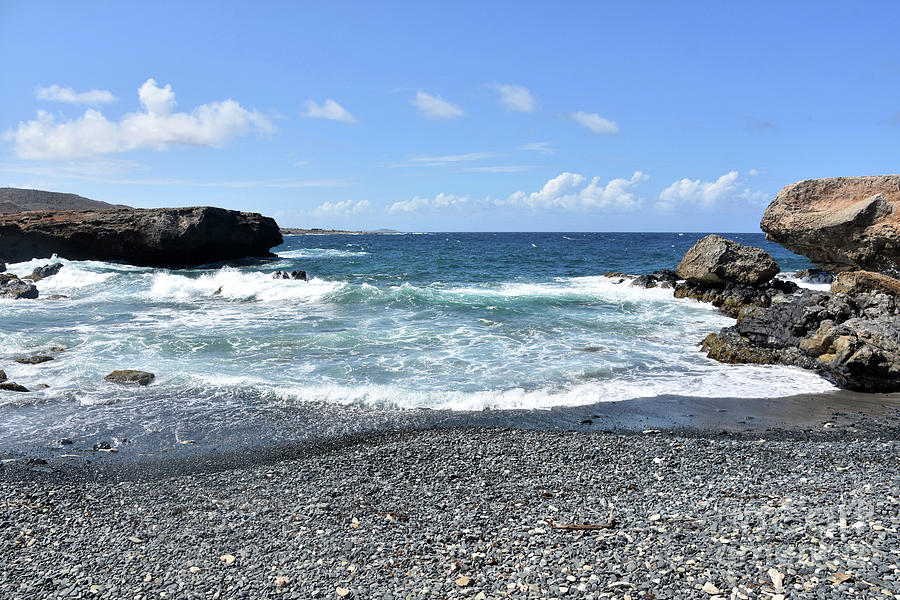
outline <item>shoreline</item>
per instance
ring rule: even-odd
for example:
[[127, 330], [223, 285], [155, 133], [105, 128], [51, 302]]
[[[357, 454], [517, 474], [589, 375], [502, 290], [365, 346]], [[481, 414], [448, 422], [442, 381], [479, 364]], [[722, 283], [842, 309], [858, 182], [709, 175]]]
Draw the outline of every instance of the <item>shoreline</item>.
[[[5, 454], [0, 467], [0, 480], [39, 477], [109, 480], [153, 479], [239, 469], [261, 464], [274, 465], [326, 449], [341, 448], [377, 441], [396, 433], [457, 431], [461, 434], [491, 430], [506, 430], [528, 432], [566, 432], [590, 435], [615, 435], [642, 436], [648, 431], [692, 439], [768, 440], [794, 442], [821, 442], [900, 440], [900, 394], [867, 394], [838, 390], [831, 393], [807, 394], [781, 398], [710, 398], [667, 396], [546, 409], [488, 410], [483, 411], [409, 410], [382, 411], [358, 406], [323, 405], [306, 407], [310, 412], [291, 422], [273, 422], [269, 438], [238, 432], [230, 442], [219, 439], [204, 439], [188, 444], [175, 443], [157, 450], [124, 444], [116, 452], [94, 451], [90, 439], [67, 446], [33, 447]], [[345, 425], [321, 431], [310, 430], [314, 419]]]
[[102, 598], [153, 597], [412, 598], [624, 598], [714, 597], [769, 598], [778, 593], [799, 597], [849, 593], [869, 597], [896, 598], [900, 574], [894, 546], [900, 518], [895, 485], [900, 475], [900, 444], [879, 439], [822, 441], [741, 439], [731, 437], [456, 428], [383, 433], [346, 443], [325, 444], [285, 461], [140, 480], [84, 480], [48, 477], [0, 481], [6, 521], [16, 524], [0, 537], [4, 568], [0, 577], [0, 595], [11, 598], [88, 596]]

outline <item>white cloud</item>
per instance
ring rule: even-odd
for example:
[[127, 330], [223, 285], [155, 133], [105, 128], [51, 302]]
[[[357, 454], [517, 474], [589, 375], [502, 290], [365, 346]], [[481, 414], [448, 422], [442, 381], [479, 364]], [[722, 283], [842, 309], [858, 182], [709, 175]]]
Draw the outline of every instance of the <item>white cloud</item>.
[[685, 178], [671, 184], [659, 194], [659, 201], [656, 206], [661, 210], [670, 211], [674, 210], [680, 205], [691, 205], [703, 208], [710, 208], [730, 196], [734, 196], [739, 176], [739, 171], [732, 171], [721, 176], [715, 181], [703, 181], [699, 179], [693, 180]]
[[270, 132], [274, 130], [272, 125], [261, 113], [244, 108], [232, 99], [197, 106], [191, 113], [173, 112], [176, 102], [171, 86], [159, 87], [154, 79], [149, 79], [137, 90], [142, 110], [124, 115], [119, 122], [108, 121], [98, 110], [88, 109], [82, 117], [68, 121], [57, 122], [54, 116], [45, 111], [38, 111], [36, 120], [20, 123], [15, 131], [8, 132], [4, 137], [13, 140], [16, 154], [25, 159], [59, 159], [84, 158], [104, 154], [120, 153], [143, 148], [162, 150], [172, 145], [219, 146], [232, 138], [253, 132]]
[[637, 170], [630, 179], [618, 178], [610, 180], [606, 185], [602, 185], [598, 176], [585, 185], [586, 179], [583, 175], [565, 172], [547, 182], [539, 191], [528, 194], [522, 191], [517, 191], [506, 200], [497, 203], [539, 209], [561, 208], [568, 210], [586, 210], [607, 209], [631, 210], [641, 206], [641, 200], [635, 194], [633, 188], [650, 177]]
[[[671, 212], [683, 207], [690, 207], [704, 209], [709, 209], [725, 204], [745, 204], [762, 205], [770, 201], [770, 195], [765, 192], [744, 187], [742, 190], [740, 176], [738, 171], [730, 171], [714, 181], [691, 180], [686, 178], [673, 183], [659, 194], [659, 201], [655, 204], [658, 210]], [[750, 170], [751, 175], [756, 174]]]
[[426, 197], [415, 197], [410, 200], [394, 202], [389, 209], [390, 213], [403, 212], [413, 212], [427, 208], [439, 208], [452, 207], [467, 204], [469, 201], [468, 197], [451, 194], [439, 193], [433, 200]]
[[368, 200], [363, 200], [355, 202], [350, 200], [346, 200], [333, 203], [327, 201], [319, 205], [313, 210], [313, 214], [320, 216], [345, 216], [359, 213], [369, 208], [371, 204]]
[[544, 154], [552, 154], [556, 152], [555, 148], [554, 148], [547, 142], [533, 142], [531, 143], [527, 143], [520, 147], [521, 150], [538, 152]]
[[455, 155], [427, 156], [415, 156], [410, 158], [409, 162], [417, 166], [435, 167], [453, 165], [459, 163], [495, 158], [503, 155], [493, 152], [475, 152]]
[[312, 118], [319, 118], [340, 121], [350, 123], [356, 122], [355, 117], [339, 104], [331, 99], [327, 99], [321, 106], [312, 100], [308, 100], [305, 105], [306, 109], [304, 116]]
[[494, 165], [492, 166], [481, 166], [461, 167], [457, 172], [508, 173], [524, 172], [533, 169], [534, 167], [530, 165]]
[[599, 135], [616, 135], [621, 132], [616, 122], [605, 118], [596, 113], [589, 113], [582, 111], [577, 111], [571, 115], [574, 120], [588, 129]]
[[754, 176], [760, 175], [758, 170], [754, 168], [749, 170], [749, 175]]
[[423, 117], [430, 120], [448, 120], [463, 116], [465, 113], [462, 108], [436, 95], [432, 95], [419, 90], [414, 98], [410, 99], [410, 104], [418, 108]]
[[110, 91], [104, 90], [91, 90], [84, 92], [77, 92], [72, 88], [64, 88], [57, 85], [53, 85], [46, 87], [39, 87], [35, 88], [35, 97], [40, 100], [92, 105], [115, 102], [116, 98]]
[[498, 92], [501, 105], [507, 110], [521, 112], [533, 112], [536, 108], [536, 102], [532, 94], [528, 88], [520, 85], [516, 85], [495, 83], [492, 87]]

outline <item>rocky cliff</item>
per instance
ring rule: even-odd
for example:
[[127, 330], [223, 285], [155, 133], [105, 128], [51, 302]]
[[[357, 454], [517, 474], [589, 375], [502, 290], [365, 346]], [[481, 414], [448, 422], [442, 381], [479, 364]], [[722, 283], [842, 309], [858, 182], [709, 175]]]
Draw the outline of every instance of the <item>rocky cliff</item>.
[[256, 213], [241, 212], [209, 207], [187, 207], [183, 208], [102, 210], [96, 211], [34, 211], [0, 215], [0, 258], [8, 262], [16, 262], [58, 254], [70, 259], [116, 261], [142, 266], [178, 268], [251, 257], [272, 256], [269, 250], [283, 241], [276, 221]]
[[766, 210], [760, 226], [770, 240], [777, 242], [793, 252], [807, 256], [820, 268], [830, 271], [865, 270], [896, 276], [900, 273], [900, 175], [805, 180], [784, 187]]

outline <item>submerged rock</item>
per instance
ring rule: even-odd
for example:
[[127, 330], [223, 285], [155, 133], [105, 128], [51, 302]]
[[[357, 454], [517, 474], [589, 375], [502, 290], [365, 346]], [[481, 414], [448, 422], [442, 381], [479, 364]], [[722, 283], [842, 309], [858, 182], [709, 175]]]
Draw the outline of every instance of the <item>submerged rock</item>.
[[35, 268], [27, 278], [33, 281], [38, 281], [57, 274], [63, 267], [63, 264], [57, 262]]
[[865, 270], [894, 275], [900, 274], [900, 175], [815, 179], [791, 184], [782, 189], [765, 211], [760, 226], [770, 240], [777, 242], [793, 252], [806, 256], [817, 266], [828, 271]]
[[286, 279], [307, 281], [307, 275], [306, 271], [301, 270], [297, 271], [292, 271], [290, 274], [284, 271], [279, 270], [274, 273], [273, 276], [276, 279]]
[[50, 356], [44, 355], [32, 355], [34, 356], [19, 358], [14, 361], [21, 364], [35, 365], [54, 360], [54, 358]]
[[0, 390], [6, 391], [19, 392], [30, 392], [27, 388], [21, 385], [14, 382], [4, 382], [0, 384]]
[[37, 287], [31, 283], [19, 279], [16, 275], [9, 273], [0, 273], [0, 297], [20, 299], [37, 299], [39, 295]]
[[199, 265], [248, 257], [271, 257], [269, 249], [282, 243], [282, 238], [275, 220], [256, 213], [240, 212], [211, 207], [188, 207], [184, 208], [100, 210], [84, 211], [41, 211], [0, 214], [0, 252], [7, 260], [20, 261], [56, 253], [71, 259], [121, 261], [135, 265], [174, 268]]
[[107, 375], [104, 379], [109, 382], [121, 384], [134, 384], [142, 386], [146, 386], [153, 382], [155, 378], [155, 374], [148, 372], [137, 370], [125, 369], [127, 370], [117, 370]]
[[723, 285], [727, 283], [735, 283], [753, 286], [759, 286], [771, 280], [780, 270], [774, 259], [764, 250], [735, 242], [718, 235], [709, 235], [698, 241], [685, 255], [676, 270], [677, 276], [687, 281], [709, 285]]

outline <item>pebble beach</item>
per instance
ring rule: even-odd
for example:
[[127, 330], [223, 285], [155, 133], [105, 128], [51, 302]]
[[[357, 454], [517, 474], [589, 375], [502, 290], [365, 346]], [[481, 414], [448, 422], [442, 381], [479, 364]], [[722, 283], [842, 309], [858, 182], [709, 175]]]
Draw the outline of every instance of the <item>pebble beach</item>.
[[126, 476], [45, 468], [21, 472], [6, 469], [0, 488], [0, 596], [7, 598], [564, 598], [900, 598], [900, 450], [896, 426], [858, 435], [814, 436], [801, 432], [685, 433], [648, 430], [634, 433], [534, 431], [500, 428], [459, 428], [379, 433], [306, 445], [287, 458], [237, 468], [175, 469], [169, 474], [131, 469]]

